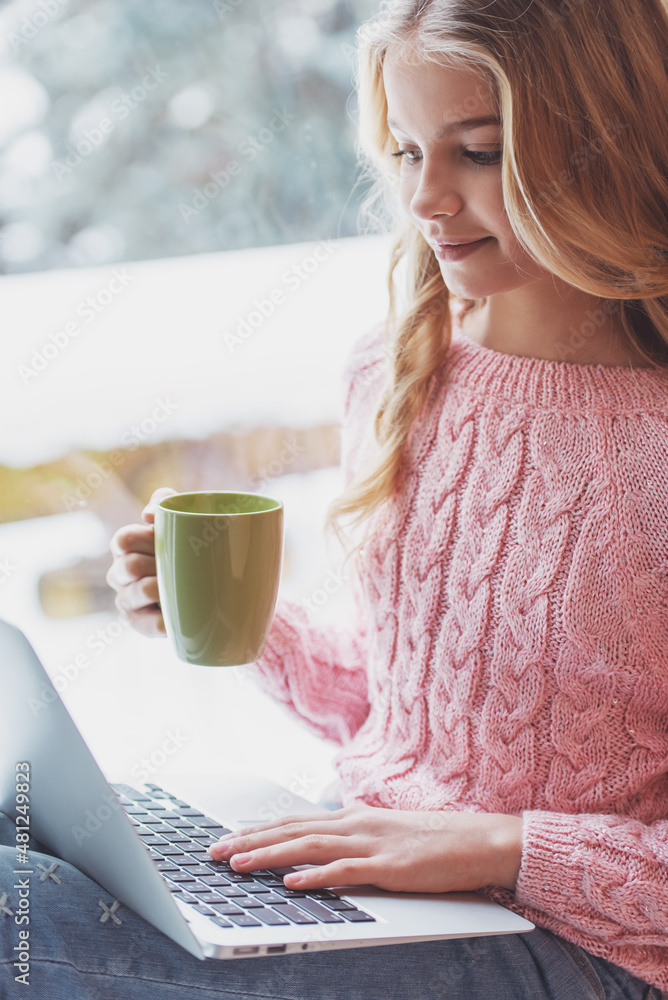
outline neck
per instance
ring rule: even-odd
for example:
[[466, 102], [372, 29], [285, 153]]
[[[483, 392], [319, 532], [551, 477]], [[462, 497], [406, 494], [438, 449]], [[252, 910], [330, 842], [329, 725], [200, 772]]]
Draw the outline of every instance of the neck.
[[522, 288], [509, 293], [498, 294], [482, 300], [482, 305], [470, 309], [463, 315], [462, 328], [465, 334], [480, 345], [505, 354], [573, 364], [634, 367], [646, 367], [648, 363], [630, 343], [622, 327], [619, 304], [589, 296], [574, 289], [575, 294], [555, 295], [551, 301], [537, 302], [527, 296], [518, 296]]

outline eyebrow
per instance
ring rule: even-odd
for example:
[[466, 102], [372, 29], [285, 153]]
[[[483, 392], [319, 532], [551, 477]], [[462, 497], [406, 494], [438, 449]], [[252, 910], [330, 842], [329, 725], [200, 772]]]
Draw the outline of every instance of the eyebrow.
[[[498, 117], [492, 116], [486, 116], [449, 123], [441, 128], [436, 134], [437, 139], [445, 138], [453, 134], [477, 129], [491, 125], [501, 126], [502, 122]], [[387, 125], [402, 131], [396, 122], [389, 118], [387, 118]]]

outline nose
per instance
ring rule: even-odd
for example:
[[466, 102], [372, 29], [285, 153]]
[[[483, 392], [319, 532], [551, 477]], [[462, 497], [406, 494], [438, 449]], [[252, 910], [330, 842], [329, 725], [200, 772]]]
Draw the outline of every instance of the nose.
[[417, 187], [410, 201], [409, 206], [412, 214], [418, 219], [423, 221], [430, 220], [441, 214], [454, 215], [462, 209], [463, 200], [451, 175], [444, 171], [443, 166], [433, 162], [429, 164], [424, 160]]

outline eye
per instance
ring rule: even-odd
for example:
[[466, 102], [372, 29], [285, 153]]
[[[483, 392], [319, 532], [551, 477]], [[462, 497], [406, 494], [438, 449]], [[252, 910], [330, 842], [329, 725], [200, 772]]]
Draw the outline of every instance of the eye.
[[[463, 154], [467, 157], [477, 166], [498, 166], [501, 162], [502, 150], [486, 152], [466, 150]], [[407, 163], [412, 165], [420, 161], [421, 155], [418, 150], [404, 149], [390, 154], [394, 157], [400, 158], [407, 157]]]
[[502, 155], [502, 150], [495, 151], [485, 152], [466, 151], [465, 154], [467, 157], [471, 158], [474, 163], [479, 166], [495, 166], [500, 164]]
[[408, 157], [407, 162], [411, 164], [416, 163], [417, 159], [412, 157], [417, 156], [419, 159], [419, 152], [415, 150], [400, 150], [391, 154], [394, 157], [400, 158], [403, 157]]

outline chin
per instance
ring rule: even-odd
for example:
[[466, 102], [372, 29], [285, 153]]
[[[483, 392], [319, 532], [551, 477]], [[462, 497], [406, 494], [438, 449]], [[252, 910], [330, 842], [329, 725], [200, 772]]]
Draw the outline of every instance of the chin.
[[441, 273], [444, 281], [450, 293], [460, 299], [467, 300], [485, 300], [497, 290], [491, 290], [488, 283], [468, 282], [464, 284], [460, 281], [456, 281], [452, 280], [452, 276], [447, 274], [446, 270], [441, 267]]

